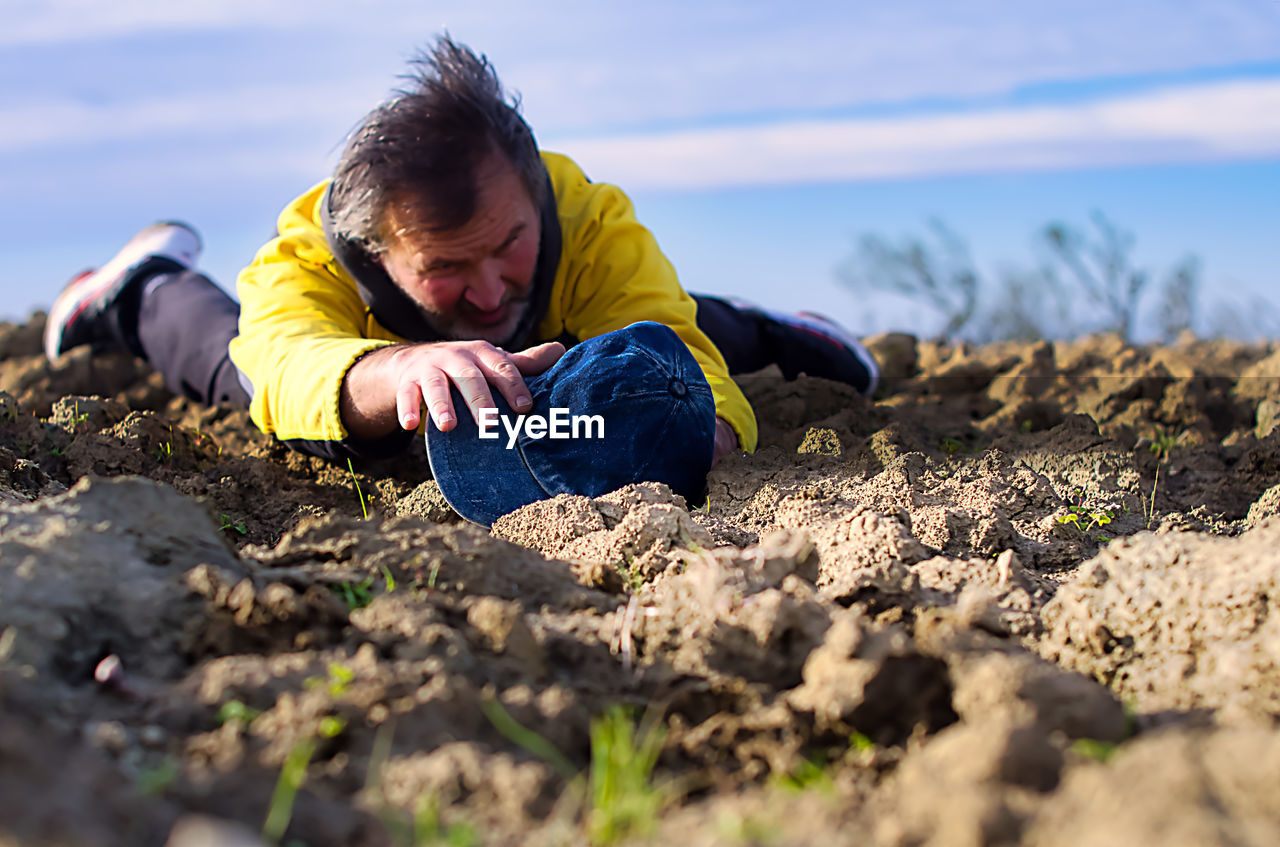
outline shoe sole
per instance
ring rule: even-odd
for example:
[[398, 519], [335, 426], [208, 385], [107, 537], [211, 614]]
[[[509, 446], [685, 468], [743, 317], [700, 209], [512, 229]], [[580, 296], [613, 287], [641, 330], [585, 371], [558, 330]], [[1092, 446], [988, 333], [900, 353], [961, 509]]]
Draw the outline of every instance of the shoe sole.
[[[191, 226], [179, 221], [160, 221], [139, 231], [125, 244], [115, 256], [99, 269], [84, 271], [71, 280], [55, 300], [49, 312], [44, 333], [45, 356], [52, 361], [63, 352], [62, 343], [68, 329], [91, 303], [108, 299], [113, 295], [112, 288], [121, 285], [126, 278], [128, 270], [151, 256], [165, 255], [189, 267], [193, 267], [203, 247], [199, 234]], [[170, 228], [185, 230], [195, 240], [194, 251], [180, 250], [174, 255], [149, 249], [146, 245], [147, 237]]]

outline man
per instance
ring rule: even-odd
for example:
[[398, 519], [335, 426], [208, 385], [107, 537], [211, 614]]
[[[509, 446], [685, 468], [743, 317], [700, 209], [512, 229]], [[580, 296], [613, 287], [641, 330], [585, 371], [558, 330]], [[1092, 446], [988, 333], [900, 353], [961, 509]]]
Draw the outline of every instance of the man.
[[[537, 149], [532, 133], [504, 93], [489, 62], [445, 37], [414, 64], [408, 88], [370, 113], [351, 137], [333, 176], [296, 199], [279, 216], [277, 234], [238, 277], [239, 306], [196, 269], [200, 238], [185, 224], [161, 223], [141, 232], [107, 266], [73, 279], [51, 310], [45, 340], [50, 359], [79, 344], [129, 349], [158, 367], [172, 389], [200, 401], [248, 405], [255, 424], [297, 449], [328, 457], [391, 455], [405, 448], [422, 421], [424, 406], [438, 430], [449, 432], [467, 412], [477, 420], [496, 390], [516, 412], [531, 406], [525, 379], [550, 368], [572, 344], [645, 320], [667, 325], [687, 344], [712, 390], [715, 410], [715, 457], [756, 447], [756, 424], [752, 410], [729, 374], [778, 363], [789, 378], [802, 371], [845, 381], [870, 394], [878, 380], [874, 362], [862, 346], [819, 317], [784, 318], [710, 298], [690, 297], [619, 188], [591, 182], [570, 159]], [[453, 390], [469, 408], [455, 408]]]

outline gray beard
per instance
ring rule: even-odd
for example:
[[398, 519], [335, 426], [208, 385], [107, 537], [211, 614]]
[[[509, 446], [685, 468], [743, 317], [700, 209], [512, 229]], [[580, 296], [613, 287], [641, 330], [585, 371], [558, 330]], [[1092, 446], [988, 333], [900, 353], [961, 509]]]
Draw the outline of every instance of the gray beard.
[[[531, 305], [526, 298], [518, 302], [522, 311], [519, 321], [506, 338], [491, 343], [495, 346], [508, 352], [514, 352], [528, 348], [532, 335], [540, 316], [534, 315]], [[428, 310], [419, 303], [413, 301], [423, 319], [439, 338], [451, 341], [472, 341], [477, 339], [473, 336], [463, 337], [441, 326], [438, 315]]]

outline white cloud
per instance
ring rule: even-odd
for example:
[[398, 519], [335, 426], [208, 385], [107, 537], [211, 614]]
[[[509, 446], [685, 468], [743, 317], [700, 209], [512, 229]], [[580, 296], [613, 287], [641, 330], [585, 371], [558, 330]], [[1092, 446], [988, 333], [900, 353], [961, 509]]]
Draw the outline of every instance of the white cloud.
[[[273, 68], [270, 55], [248, 57], [282, 84], [364, 72], [371, 56], [402, 55], [444, 28], [493, 57], [506, 81], [523, 92], [534, 124], [541, 132], [645, 128], [657, 122], [695, 122], [708, 118], [844, 108], [917, 99], [998, 96], [1030, 84], [1238, 64], [1280, 59], [1280, 2], [1269, 0], [1075, 0], [1070, 5], [1000, 0], [905, 0], [892, 4], [795, 1], [783, 12], [775, 0], [650, 0], [644, 4], [623, 2], [480, 0], [204, 0], [181, 4], [168, 0], [7, 0], [0, 46], [20, 45], [52, 51], [151, 33], [173, 34], [199, 47], [210, 31], [223, 31], [206, 76], [216, 78], [220, 62], [236, 62], [236, 50], [262, 51], [262, 41], [241, 48], [235, 34], [268, 34], [282, 56]], [[56, 59], [46, 68], [23, 66], [27, 75], [57, 77]]]
[[[913, 177], [947, 174], [1229, 160], [1245, 157], [1280, 156], [1280, 80], [1272, 78], [1185, 86], [1067, 105], [993, 109], [895, 118], [785, 121], [724, 128], [584, 138], [543, 134], [543, 144], [574, 156], [594, 177], [634, 188], [683, 189]], [[226, 137], [223, 151], [202, 164], [224, 173], [265, 172], [329, 158], [353, 120], [369, 106], [368, 86], [353, 83], [345, 88], [326, 86], [323, 97], [310, 85], [270, 85], [113, 105], [90, 105], [71, 101], [0, 109], [0, 154], [34, 153], [58, 148], [94, 150], [101, 143], [136, 140], [153, 150], [171, 150], [170, 158], [181, 161], [184, 138], [199, 138], [207, 149], [211, 139]]]
[[1079, 168], [1116, 165], [1230, 160], [1243, 157], [1280, 156], [1280, 80], [1264, 79], [1189, 86], [1074, 105], [993, 110], [946, 115], [874, 120], [799, 121], [744, 127], [562, 141], [556, 146], [577, 159], [593, 177], [633, 187], [680, 189], [913, 177], [960, 173]]
[[[120, 39], [155, 33], [181, 32], [191, 37], [214, 30], [277, 31], [289, 38], [300, 36], [334, 47], [342, 41], [399, 39], [416, 31], [424, 37], [454, 21], [464, 26], [485, 21], [520, 21], [526, 34], [530, 20], [546, 19], [517, 0], [497, 0], [479, 8], [467, 0], [361, 0], [202, 0], [184, 3], [163, 0], [5, 0], [5, 27], [0, 30], [0, 46], [52, 45]], [[350, 57], [344, 52], [333, 52], [325, 59], [338, 64]]]
[[734, 117], [900, 103], [924, 98], [961, 99], [1002, 95], [1030, 85], [1175, 71], [1280, 59], [1280, 3], [1267, 0], [1075, 0], [1070, 4], [1010, 3], [1005, 0], [967, 0], [963, 3], [906, 1], [893, 4], [849, 3], [796, 3], [781, 14], [775, 2], [742, 2], [735, 6], [687, 4], [677, 10], [659, 1], [651, 14], [594, 15], [585, 22], [589, 36], [576, 45], [567, 30], [547, 32], [539, 48], [513, 55], [516, 78], [541, 126], [584, 131], [604, 125], [642, 129], [648, 121], [694, 121], [709, 116]]
[[67, 100], [0, 109], [0, 153], [47, 150], [53, 147], [89, 147], [106, 142], [145, 138], [149, 140], [186, 135], [209, 135], [254, 133], [278, 142], [280, 134], [294, 134], [301, 130], [313, 130], [311, 145], [327, 149], [341, 142], [343, 135], [371, 105], [368, 86], [354, 84], [342, 88], [329, 84], [321, 88], [311, 84], [279, 84], [186, 94], [181, 96], [138, 100], [122, 103], [93, 104]]
[[[303, 21], [301, 4], [275, 0], [201, 0], [197, 2], [180, 3], [167, 0], [114, 0], [108, 3], [97, 0], [8, 0], [5, 13], [6, 25], [0, 32], [0, 45], [48, 44], [127, 37], [141, 33], [180, 29], [213, 29], [254, 25], [272, 28], [286, 24], [290, 20]], [[315, 0], [313, 6], [321, 8], [334, 5], [323, 0]]]

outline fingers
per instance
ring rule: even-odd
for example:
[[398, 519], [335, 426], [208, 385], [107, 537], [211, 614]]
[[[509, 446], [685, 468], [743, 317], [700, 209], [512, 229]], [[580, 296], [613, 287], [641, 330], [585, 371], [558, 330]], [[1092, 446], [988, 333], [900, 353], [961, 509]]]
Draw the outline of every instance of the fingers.
[[404, 429], [416, 429], [421, 420], [421, 406], [425, 405], [436, 427], [447, 432], [455, 426], [461, 410], [454, 409], [450, 388], [457, 389], [473, 419], [479, 424], [482, 410], [496, 407], [491, 389], [496, 389], [513, 409], [522, 412], [532, 408], [531, 393], [525, 384], [513, 356], [485, 342], [447, 342], [418, 346], [403, 366], [396, 394], [397, 417]]
[[510, 359], [524, 376], [532, 376], [542, 373], [554, 365], [565, 352], [565, 348], [562, 343], [554, 341], [534, 346], [510, 355]]
[[436, 368], [433, 373], [420, 381], [416, 387], [420, 400], [416, 401], [425, 404], [434, 423], [442, 431], [450, 431], [456, 424], [458, 411], [454, 409], [450, 392], [450, 383], [444, 372]]
[[[484, 370], [475, 364], [468, 362], [446, 372], [449, 380], [456, 386], [475, 421], [479, 423], [481, 410], [494, 407], [494, 402]], [[444, 397], [448, 397], [447, 383], [441, 390]]]
[[519, 366], [514, 360], [516, 356], [496, 348], [485, 351], [481, 351], [477, 358], [488, 382], [499, 391], [508, 404], [518, 412], [528, 411], [532, 406], [531, 393], [525, 384]]
[[[416, 382], [407, 381], [401, 383], [397, 388], [396, 398], [397, 416], [402, 428], [409, 431], [416, 430], [421, 421], [420, 412], [423, 400], [422, 393], [420, 387]], [[443, 429], [439, 417], [433, 416], [436, 420], [436, 425]]]
[[397, 418], [402, 428], [411, 431], [417, 429], [421, 421], [421, 409], [424, 404], [437, 428], [447, 432], [456, 425], [457, 419], [449, 389], [449, 380], [437, 369], [425, 376], [416, 378], [406, 377], [398, 384], [396, 392], [396, 404]]

